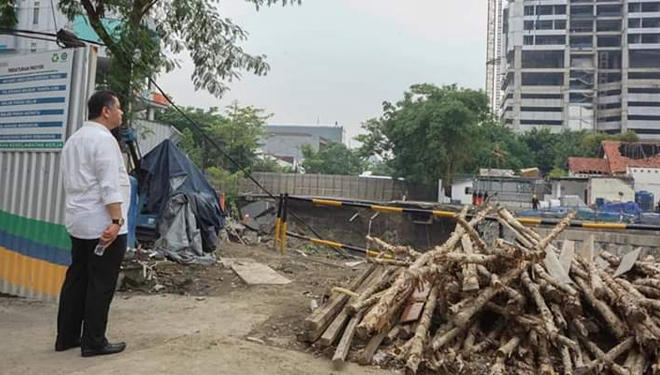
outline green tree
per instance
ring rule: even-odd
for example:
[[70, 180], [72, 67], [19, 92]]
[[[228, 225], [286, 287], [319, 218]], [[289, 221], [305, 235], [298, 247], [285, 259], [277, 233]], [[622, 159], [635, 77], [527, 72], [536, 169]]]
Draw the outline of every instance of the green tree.
[[479, 127], [477, 136], [474, 140], [474, 156], [470, 162], [465, 166], [465, 171], [469, 173], [477, 173], [480, 168], [510, 169], [516, 171], [523, 168], [533, 166], [529, 148], [513, 132], [511, 128], [493, 120], [488, 121], [484, 121]]
[[[251, 169], [257, 161], [258, 138], [262, 135], [265, 122], [270, 116], [265, 114], [264, 110], [250, 106], [241, 106], [236, 102], [227, 107], [226, 115], [221, 114], [216, 107], [205, 110], [189, 107], [181, 109], [185, 114], [201, 127], [210, 138], [222, 148], [224, 152], [244, 168]], [[225, 170], [232, 174], [239, 171], [238, 167], [225, 158], [221, 151], [212, 146], [179, 112], [171, 108], [157, 115], [157, 120], [173, 125], [184, 134], [181, 145], [191, 159], [204, 171], [211, 166]]]
[[16, 0], [5, 0], [0, 3], [0, 27], [13, 28], [18, 22], [16, 15]]
[[342, 143], [333, 143], [317, 151], [308, 145], [301, 146], [301, 149], [304, 159], [302, 163], [305, 173], [314, 174], [343, 175], [358, 175], [364, 171], [367, 165], [366, 161], [360, 157], [357, 151], [351, 150]]
[[384, 113], [381, 118], [368, 121], [362, 126], [366, 133], [356, 138], [363, 144], [361, 151], [362, 155], [378, 155], [385, 159], [392, 168], [396, 177], [403, 177], [411, 181], [426, 183], [433, 183], [442, 178], [446, 188], [450, 188], [454, 175], [465, 170], [474, 157], [475, 140], [479, 133], [479, 125], [490, 118], [487, 95], [483, 92], [451, 86], [438, 87], [430, 84], [412, 85], [402, 99], [394, 104], [387, 102], [383, 104]]
[[[195, 66], [191, 77], [196, 89], [204, 89], [218, 97], [227, 90], [227, 81], [240, 78], [240, 71], [244, 70], [259, 75], [266, 74], [269, 68], [264, 55], [252, 55], [244, 51], [238, 44], [247, 39], [247, 32], [227, 18], [222, 16], [216, 7], [218, 2], [214, 0], [59, 0], [59, 8], [71, 19], [79, 15], [86, 16], [95, 32], [107, 47], [113, 59], [111, 65], [112, 73], [108, 83], [116, 91], [127, 108], [130, 104], [133, 94], [141, 89], [146, 77], [153, 75], [162, 70], [170, 71], [179, 66], [175, 57], [185, 51], [189, 54]], [[275, 4], [300, 3], [300, 0], [246, 0], [258, 8]], [[121, 26], [111, 30], [105, 29], [102, 20], [109, 15], [122, 20]]]

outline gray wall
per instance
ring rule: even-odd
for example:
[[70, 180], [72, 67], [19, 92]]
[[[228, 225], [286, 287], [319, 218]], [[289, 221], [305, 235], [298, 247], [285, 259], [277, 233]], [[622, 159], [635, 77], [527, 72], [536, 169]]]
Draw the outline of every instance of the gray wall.
[[[303, 174], [288, 174], [258, 172], [253, 175], [263, 186], [274, 194], [287, 193], [294, 195], [321, 197], [336, 197], [378, 201], [401, 200], [405, 193], [407, 200], [430, 201], [437, 202], [437, 186], [426, 187], [422, 186], [416, 186], [400, 180], [378, 179], [353, 176]], [[245, 194], [265, 194], [253, 182], [247, 179], [242, 179], [238, 187], [238, 193]], [[233, 186], [225, 186], [220, 189], [226, 191], [232, 191]]]

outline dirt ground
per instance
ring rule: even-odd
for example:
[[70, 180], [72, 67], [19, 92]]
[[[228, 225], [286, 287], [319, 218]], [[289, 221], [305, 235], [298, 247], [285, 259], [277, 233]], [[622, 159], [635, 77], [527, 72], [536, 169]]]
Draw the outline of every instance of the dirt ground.
[[[57, 304], [14, 298], [0, 298], [0, 374], [144, 374], [334, 374], [390, 374], [398, 372], [350, 364], [340, 372], [333, 370], [328, 359], [331, 354], [296, 341], [296, 335], [302, 331], [302, 322], [309, 313], [310, 300], [315, 299], [320, 303], [330, 287], [343, 284], [359, 272], [360, 267], [354, 269], [345, 265], [346, 260], [316, 255], [305, 256], [293, 250], [284, 256], [264, 246], [251, 247], [237, 244], [222, 244], [221, 257], [251, 258], [268, 265], [293, 282], [283, 286], [247, 286], [232, 271], [221, 266], [207, 267], [187, 267], [171, 264], [157, 266], [156, 277], [142, 286], [130, 285], [116, 295], [110, 314], [108, 334], [110, 340], [125, 340], [128, 345], [127, 352], [118, 355], [83, 359], [75, 349], [62, 353], [53, 352], [53, 345]], [[162, 285], [157, 293], [152, 286], [157, 284]]]

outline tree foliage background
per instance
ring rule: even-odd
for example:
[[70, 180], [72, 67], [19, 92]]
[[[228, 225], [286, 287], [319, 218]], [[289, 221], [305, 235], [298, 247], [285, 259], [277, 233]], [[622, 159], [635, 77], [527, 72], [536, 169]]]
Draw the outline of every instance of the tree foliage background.
[[387, 102], [383, 103], [383, 113], [381, 117], [368, 120], [362, 126], [364, 133], [356, 138], [363, 143], [359, 153], [363, 157], [378, 157], [381, 161], [379, 168], [391, 171], [394, 176], [403, 177], [413, 182], [434, 184], [440, 178], [447, 189], [457, 174], [475, 174], [481, 168], [498, 168], [518, 170], [523, 168], [538, 167], [544, 175], [565, 175], [568, 156], [597, 157], [601, 141], [610, 139], [634, 142], [638, 140], [634, 133], [611, 135], [584, 131], [553, 133], [547, 128], [516, 134], [509, 128], [496, 121], [489, 112], [487, 96], [484, 92], [461, 88], [454, 85], [438, 87], [430, 84], [412, 85], [404, 94], [402, 99], [394, 104]]

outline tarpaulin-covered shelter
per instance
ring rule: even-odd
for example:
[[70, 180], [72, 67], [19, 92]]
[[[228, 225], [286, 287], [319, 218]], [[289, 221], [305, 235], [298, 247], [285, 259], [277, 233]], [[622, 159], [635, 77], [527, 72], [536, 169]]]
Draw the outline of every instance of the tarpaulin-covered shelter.
[[217, 234], [224, 225], [224, 214], [219, 205], [217, 194], [204, 176], [183, 152], [176, 147], [170, 140], [165, 140], [144, 156], [141, 162], [140, 169], [141, 176], [140, 180], [142, 193], [147, 195], [141, 212], [155, 214], [157, 219], [157, 229], [160, 237], [156, 244], [158, 250], [163, 252], [170, 259], [183, 263], [208, 263], [215, 262], [214, 251], [217, 245]]

